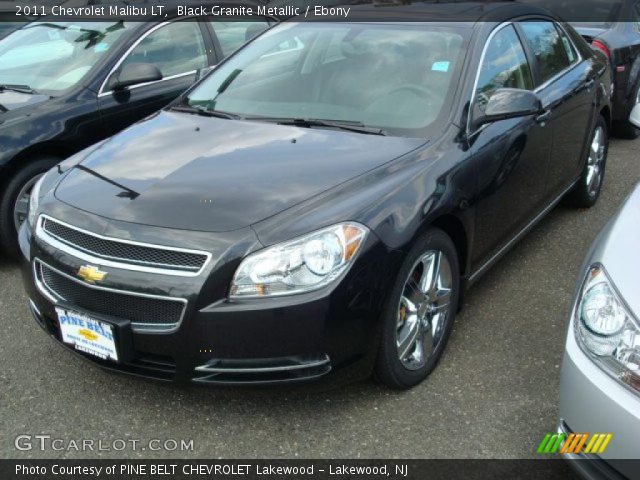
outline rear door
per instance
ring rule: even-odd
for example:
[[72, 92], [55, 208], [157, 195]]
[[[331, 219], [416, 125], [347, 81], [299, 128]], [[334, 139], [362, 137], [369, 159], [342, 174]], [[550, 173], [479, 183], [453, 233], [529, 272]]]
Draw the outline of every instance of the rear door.
[[[98, 97], [103, 126], [106, 135], [112, 135], [167, 105], [190, 86], [195, 80], [197, 71], [215, 62], [210, 46], [210, 40], [199, 22], [191, 21], [182, 21], [161, 24], [144, 33], [122, 58], [105, 80]], [[107, 86], [111, 77], [120, 68], [129, 63], [149, 63], [155, 65], [163, 75], [162, 80], [133, 86], [119, 91], [110, 91]]]
[[583, 59], [561, 26], [545, 20], [534, 20], [518, 22], [518, 27], [526, 40], [525, 44], [534, 59], [537, 85], [536, 90], [547, 113], [552, 142], [547, 184], [549, 198], [555, 197], [564, 191], [581, 172], [585, 153], [583, 149], [593, 121], [596, 70], [590, 59]]

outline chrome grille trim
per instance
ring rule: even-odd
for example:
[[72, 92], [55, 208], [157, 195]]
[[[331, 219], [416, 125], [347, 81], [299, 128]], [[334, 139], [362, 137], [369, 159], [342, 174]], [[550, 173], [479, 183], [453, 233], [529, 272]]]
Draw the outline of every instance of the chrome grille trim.
[[[43, 214], [37, 219], [35, 233], [37, 238], [59, 250], [90, 263], [116, 268], [143, 272], [176, 276], [193, 277], [200, 275], [211, 260], [212, 255], [208, 252], [133, 241], [105, 236], [79, 228]], [[132, 258], [118, 257], [111, 256], [76, 245], [48, 230], [46, 226], [49, 222], [78, 233], [80, 235], [91, 237], [97, 241], [110, 243], [120, 247], [129, 245], [137, 249], [146, 249], [171, 253], [190, 255], [202, 257], [202, 263], [198, 266], [181, 265], [149, 262]]]
[[[177, 302], [182, 303], [182, 310], [178, 321], [173, 323], [149, 323], [131, 322], [132, 328], [137, 331], [142, 331], [146, 333], [156, 333], [160, 332], [164, 333], [175, 331], [181, 324], [185, 316], [187, 304], [187, 300], [183, 298], [172, 297], [148, 294], [93, 285], [88, 284], [49, 265], [38, 258], [35, 258], [32, 263], [32, 270], [34, 281], [39, 292], [52, 302], [54, 305], [67, 300], [47, 284], [41, 271], [42, 267], [46, 268], [74, 283], [84, 288], [116, 294], [153, 300]], [[78, 306], [79, 309], [91, 311], [90, 309]], [[94, 312], [98, 315], [101, 313]]]

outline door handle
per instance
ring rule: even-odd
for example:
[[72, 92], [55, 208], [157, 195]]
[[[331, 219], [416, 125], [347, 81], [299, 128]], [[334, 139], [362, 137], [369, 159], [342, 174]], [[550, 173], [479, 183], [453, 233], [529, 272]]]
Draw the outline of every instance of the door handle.
[[546, 110], [546, 111], [539, 115], [535, 119], [537, 123], [542, 124], [542, 126], [550, 119], [552, 114], [551, 110]]
[[586, 81], [584, 85], [584, 86], [586, 90], [590, 90], [593, 86], [595, 82], [595, 80], [593, 79], [589, 79], [591, 80]]

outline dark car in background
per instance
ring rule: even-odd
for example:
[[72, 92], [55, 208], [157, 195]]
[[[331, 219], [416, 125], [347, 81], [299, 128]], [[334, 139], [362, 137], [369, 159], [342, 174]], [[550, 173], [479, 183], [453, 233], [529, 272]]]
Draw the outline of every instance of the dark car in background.
[[[42, 8], [47, 9], [55, 5], [62, 5], [66, 7], [76, 7], [106, 4], [118, 4], [117, 0], [112, 1], [106, 0], [0, 0], [0, 39], [27, 23], [40, 19], [37, 14], [42, 12]], [[133, 5], [146, 4], [155, 2], [155, 0], [128, 0], [127, 5]]]
[[[603, 181], [608, 145], [611, 77], [605, 63], [570, 26], [558, 22], [543, 10], [510, 2], [441, 4], [428, 2], [385, 7], [385, 19], [411, 17], [414, 22], [296, 22], [277, 25], [232, 55], [172, 105], [119, 134], [72, 157], [37, 181], [31, 199], [28, 219], [19, 232], [30, 309], [40, 326], [59, 343], [104, 367], [152, 378], [209, 384], [250, 384], [307, 381], [347, 366], [376, 376], [393, 388], [410, 388], [433, 371], [445, 348], [465, 287], [473, 282], [563, 198], [583, 208], [596, 203]], [[351, 11], [355, 18], [379, 14], [380, 8], [366, 6]]]
[[[24, 23], [20, 22], [11, 22], [7, 21], [5, 22], [0, 22], [0, 39], [7, 35], [13, 31], [18, 29]], [[1, 16], [1, 11], [0, 14]]]
[[38, 22], [27, 24], [0, 41], [0, 250], [17, 254], [17, 230], [26, 217], [30, 191], [39, 176], [57, 163], [79, 151], [118, 132], [168, 104], [193, 83], [198, 71], [214, 65], [248, 39], [267, 28], [270, 20], [255, 18], [250, 21], [210, 22], [204, 18], [197, 21], [190, 20], [159, 23], [133, 23], [122, 21], [62, 23]]
[[640, 103], [640, 0], [521, 0], [527, 3], [542, 5], [571, 23], [578, 32], [595, 48], [603, 53], [610, 61], [614, 79], [613, 120], [614, 133], [625, 138], [636, 139], [640, 134], [640, 129], [628, 120], [634, 106]]
[[[0, 39], [6, 36], [13, 31], [16, 30], [26, 23], [34, 19], [33, 17], [25, 16], [16, 16], [17, 10], [16, 6], [31, 3], [27, 1], [23, 2], [18, 2], [15, 0], [0, 0]], [[42, 4], [48, 4], [45, 0]]]

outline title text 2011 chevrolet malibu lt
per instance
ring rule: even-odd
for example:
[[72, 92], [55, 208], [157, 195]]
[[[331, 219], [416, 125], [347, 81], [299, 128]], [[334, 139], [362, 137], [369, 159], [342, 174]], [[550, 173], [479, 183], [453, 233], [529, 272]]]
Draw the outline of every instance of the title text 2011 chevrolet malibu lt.
[[20, 232], [31, 309], [41, 326], [59, 341], [105, 367], [156, 378], [207, 383], [287, 382], [318, 378], [339, 367], [372, 369], [385, 384], [403, 389], [419, 383], [432, 371], [444, 351], [464, 289], [564, 196], [582, 208], [594, 204], [600, 192], [608, 144], [610, 75], [603, 60], [568, 26], [529, 6], [461, 4], [395, 7], [423, 20], [467, 17], [464, 23], [283, 23], [240, 50], [167, 109], [62, 163], [35, 186], [28, 222]]

